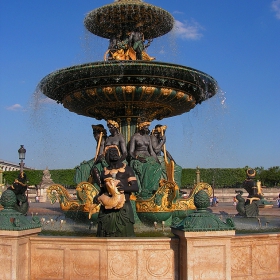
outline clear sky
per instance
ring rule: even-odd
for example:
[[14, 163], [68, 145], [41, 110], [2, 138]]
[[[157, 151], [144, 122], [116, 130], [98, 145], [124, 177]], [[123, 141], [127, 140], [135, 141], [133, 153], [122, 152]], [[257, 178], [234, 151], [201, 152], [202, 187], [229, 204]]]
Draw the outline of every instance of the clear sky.
[[[145, 1], [169, 11], [176, 19], [176, 30], [154, 41], [147, 51], [159, 61], [181, 64], [207, 73], [218, 81], [221, 91], [214, 97], [198, 106], [189, 113], [175, 117], [153, 122], [152, 127], [158, 123], [168, 126], [166, 147], [178, 164], [185, 168], [194, 168], [198, 165], [202, 168], [234, 168], [248, 166], [253, 167], [262, 166], [266, 169], [280, 164], [280, 0], [171, 0], [151, 0]], [[91, 125], [101, 123], [94, 119], [77, 115], [46, 98], [34, 94], [37, 85], [43, 77], [55, 70], [73, 65], [102, 60], [109, 41], [94, 36], [85, 30], [83, 23], [85, 15], [91, 10], [113, 2], [113, 0], [40, 0], [34, 1], [12, 0], [0, 0], [0, 118], [1, 122], [0, 139], [0, 159], [19, 163], [17, 151], [22, 143], [27, 150], [25, 162], [27, 166], [39, 169], [60, 169], [73, 168], [84, 160], [88, 160], [95, 156], [95, 142], [92, 136]]]

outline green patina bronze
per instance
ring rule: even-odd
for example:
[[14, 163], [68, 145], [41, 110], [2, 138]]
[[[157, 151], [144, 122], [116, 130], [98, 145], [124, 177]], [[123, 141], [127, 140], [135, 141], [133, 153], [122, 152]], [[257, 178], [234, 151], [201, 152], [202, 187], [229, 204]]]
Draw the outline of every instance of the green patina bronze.
[[242, 216], [249, 218], [247, 217], [258, 217], [259, 215], [259, 208], [262, 207], [273, 207], [272, 202], [268, 202], [264, 197], [261, 186], [260, 181], [256, 182], [255, 179], [256, 171], [253, 169], [249, 168], [246, 172], [247, 176], [246, 180], [244, 181], [242, 185], [244, 189], [248, 192], [248, 196], [245, 198], [242, 197], [243, 193], [243, 190], [236, 190], [235, 192], [237, 193], [236, 198], [237, 202], [236, 209], [237, 210], [239, 215]]
[[1, 205], [5, 208], [0, 212], [0, 230], [15, 231], [19, 231], [32, 229], [41, 227], [41, 223], [39, 217], [35, 216], [30, 220], [24, 215], [18, 211], [14, 210], [17, 200], [16, 196], [14, 192], [10, 190], [6, 190], [2, 195], [0, 201]]
[[195, 194], [194, 199], [194, 203], [197, 209], [197, 210], [192, 213], [188, 215], [182, 220], [178, 218], [173, 219], [171, 227], [175, 229], [179, 229], [186, 232], [210, 231], [220, 231], [235, 230], [234, 222], [231, 218], [227, 218], [226, 222], [224, 222], [218, 218], [215, 214], [210, 213], [206, 208], [210, 206], [210, 202], [209, 195], [203, 190], [202, 190]]

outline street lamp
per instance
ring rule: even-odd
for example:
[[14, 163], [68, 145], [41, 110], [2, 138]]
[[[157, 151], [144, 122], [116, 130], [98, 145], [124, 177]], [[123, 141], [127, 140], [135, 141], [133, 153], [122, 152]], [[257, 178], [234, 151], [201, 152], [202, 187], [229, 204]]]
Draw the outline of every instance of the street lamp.
[[214, 196], [215, 196], [214, 192], [214, 188], [215, 182], [214, 176], [213, 175], [212, 182], [212, 188], [213, 192], [212, 201], [212, 205], [213, 207]]
[[25, 158], [26, 148], [25, 150], [24, 145], [20, 145], [20, 149], [18, 150], [20, 162], [19, 164], [20, 166], [20, 172], [24, 172], [23, 171], [24, 164], [23, 161]]

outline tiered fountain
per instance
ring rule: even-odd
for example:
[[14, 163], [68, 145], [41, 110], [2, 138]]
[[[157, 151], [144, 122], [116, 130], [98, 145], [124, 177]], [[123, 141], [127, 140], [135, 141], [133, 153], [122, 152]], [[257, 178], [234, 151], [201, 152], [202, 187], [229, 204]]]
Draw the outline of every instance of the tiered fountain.
[[[48, 97], [57, 101], [70, 111], [99, 120], [106, 120], [111, 119], [117, 121], [127, 142], [137, 129], [137, 123], [140, 118], [149, 121], [158, 120], [179, 115], [189, 111], [202, 102], [214, 96], [217, 91], [217, 83], [212, 77], [198, 70], [185, 66], [155, 61], [155, 58], [149, 56], [146, 51], [153, 39], [162, 36], [172, 30], [174, 24], [174, 20], [171, 14], [160, 8], [139, 0], [120, 0], [89, 12], [84, 21], [85, 27], [92, 33], [110, 40], [109, 49], [105, 50], [104, 61], [95, 62], [73, 66], [56, 71], [43, 78], [39, 85], [40, 90]], [[197, 182], [188, 199], [181, 199], [178, 195], [179, 189], [171, 176], [164, 181], [159, 182], [158, 192], [148, 199], [138, 196], [136, 200], [136, 208], [138, 216], [144, 221], [162, 221], [168, 219], [172, 214], [194, 209], [193, 195], [203, 188], [211, 195], [212, 189], [208, 184]], [[82, 182], [77, 187], [78, 200], [71, 200], [63, 186], [55, 185], [49, 188], [49, 197], [54, 202], [58, 196], [62, 207], [66, 212], [77, 211], [88, 214], [92, 202], [92, 198], [99, 190], [87, 182]], [[155, 202], [156, 196], [167, 199], [168, 203]]]

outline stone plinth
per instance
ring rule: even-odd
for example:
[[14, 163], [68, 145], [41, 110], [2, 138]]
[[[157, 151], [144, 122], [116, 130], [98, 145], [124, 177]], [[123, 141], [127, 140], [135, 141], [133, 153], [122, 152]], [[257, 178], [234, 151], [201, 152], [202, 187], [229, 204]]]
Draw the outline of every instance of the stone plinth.
[[30, 236], [38, 234], [41, 230], [41, 228], [36, 228], [34, 229], [25, 230], [19, 231], [9, 231], [1, 230], [0, 233], [0, 279], [7, 280], [30, 280]]
[[196, 280], [194, 279], [205, 280], [222, 280], [231, 279], [231, 239], [235, 234], [235, 230], [221, 231], [187, 232], [172, 228], [172, 233], [180, 237], [180, 275], [179, 279], [189, 279]]

